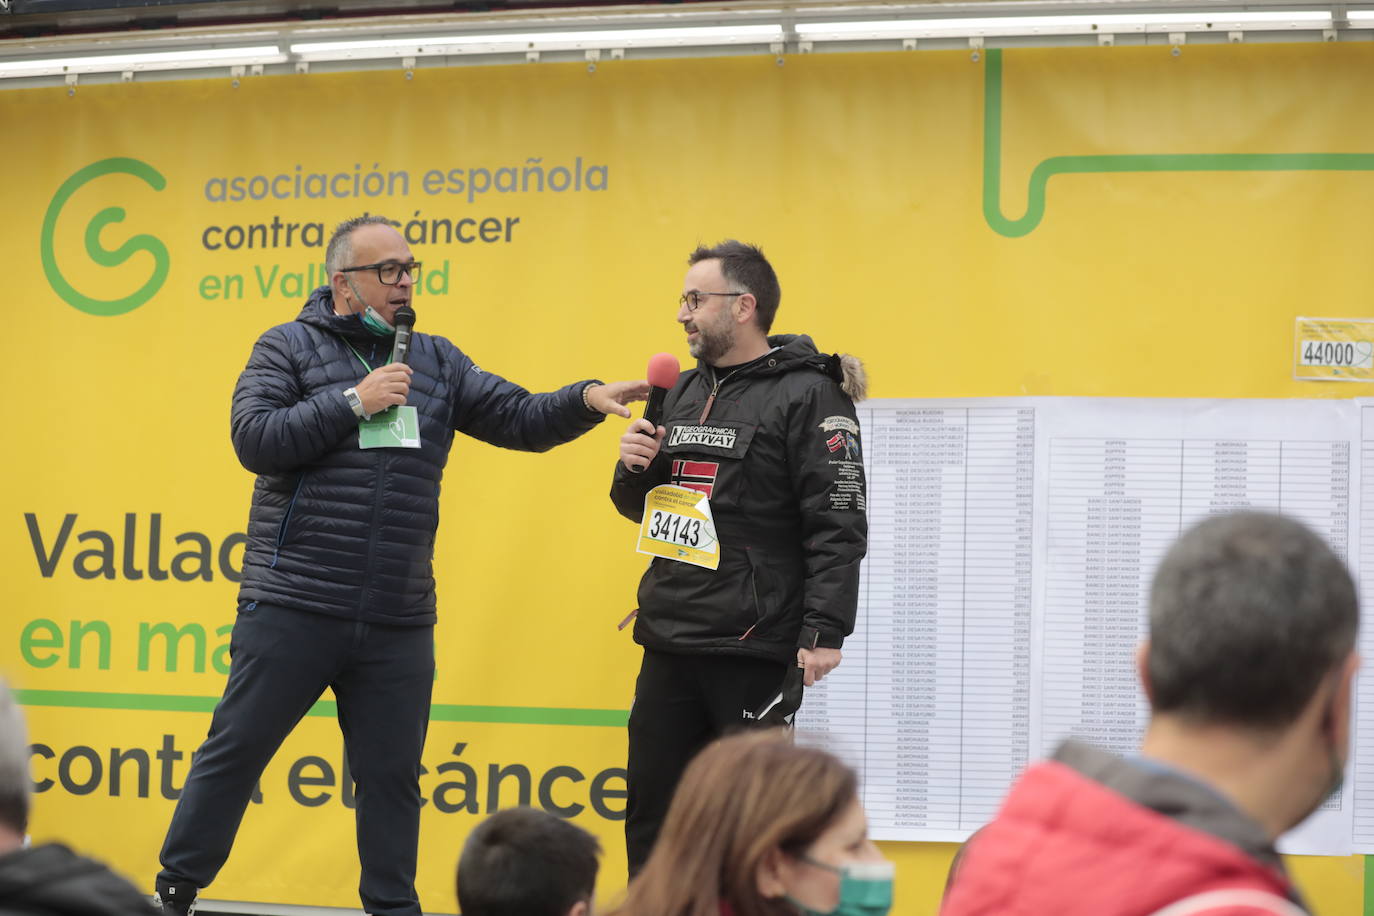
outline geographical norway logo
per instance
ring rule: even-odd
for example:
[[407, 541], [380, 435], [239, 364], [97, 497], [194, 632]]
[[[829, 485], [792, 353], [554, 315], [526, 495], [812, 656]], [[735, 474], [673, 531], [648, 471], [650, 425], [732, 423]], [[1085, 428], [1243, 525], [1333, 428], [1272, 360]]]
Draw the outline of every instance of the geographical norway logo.
[[92, 181], [111, 174], [127, 174], [141, 179], [155, 191], [164, 190], [167, 181], [156, 169], [138, 160], [130, 158], [110, 158], [93, 163], [77, 171], [62, 184], [54, 195], [45, 215], [40, 236], [41, 263], [50, 286], [65, 302], [81, 311], [97, 316], [116, 316], [132, 311], [145, 303], [160, 290], [168, 274], [170, 259], [166, 246], [156, 237], [146, 234], [134, 235], [113, 251], [104, 247], [100, 239], [101, 232], [110, 224], [123, 221], [127, 212], [122, 207], [108, 207], [97, 213], [86, 227], [84, 237], [86, 254], [101, 267], [117, 267], [138, 252], [145, 251], [153, 256], [154, 271], [140, 288], [129, 295], [116, 299], [98, 299], [77, 290], [66, 278], [58, 267], [54, 245], [56, 225], [63, 208], [74, 193]]
[[859, 434], [859, 425], [853, 420], [843, 416], [828, 416], [819, 424], [819, 428], [825, 431], [841, 430], [853, 434]]
[[671, 433], [668, 445], [672, 447], [682, 445], [710, 446], [725, 449], [734, 449], [738, 434], [736, 430], [721, 427], [707, 426], [675, 426]]

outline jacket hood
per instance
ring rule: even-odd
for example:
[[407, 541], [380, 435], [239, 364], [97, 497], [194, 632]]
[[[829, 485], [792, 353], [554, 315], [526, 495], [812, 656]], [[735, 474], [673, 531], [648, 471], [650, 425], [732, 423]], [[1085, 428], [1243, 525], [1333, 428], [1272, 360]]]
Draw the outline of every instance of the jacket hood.
[[379, 337], [366, 328], [357, 314], [340, 315], [335, 313], [331, 287], [322, 285], [314, 290], [302, 308], [296, 320], [342, 336], [351, 340], [374, 341]]
[[[867, 397], [867, 381], [865, 368], [857, 357], [847, 354], [821, 354], [809, 335], [769, 335], [768, 344], [775, 349], [742, 370], [747, 375], [763, 375], [789, 372], [807, 368], [820, 372], [838, 383], [846, 395], [856, 403]], [[697, 370], [708, 375], [712, 368], [699, 360]]]

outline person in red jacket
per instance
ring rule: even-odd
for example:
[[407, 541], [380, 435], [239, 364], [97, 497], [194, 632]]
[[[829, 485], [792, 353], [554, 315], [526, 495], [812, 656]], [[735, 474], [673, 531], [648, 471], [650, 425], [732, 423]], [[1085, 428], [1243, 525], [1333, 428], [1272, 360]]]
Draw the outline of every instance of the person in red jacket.
[[1345, 565], [1319, 537], [1292, 519], [1261, 513], [1242, 513], [1205, 520], [1181, 536], [1156, 571], [1150, 598], [1150, 636], [1139, 652], [1140, 678], [1153, 712], [1138, 757], [1119, 758], [1070, 739], [1049, 761], [1030, 767], [1011, 791], [997, 817], [972, 838], [952, 879], [940, 916], [1192, 916], [1290, 916], [1307, 912], [1273, 844], [1279, 836], [1305, 819], [1340, 785], [1347, 757], [1359, 611], [1355, 589]]

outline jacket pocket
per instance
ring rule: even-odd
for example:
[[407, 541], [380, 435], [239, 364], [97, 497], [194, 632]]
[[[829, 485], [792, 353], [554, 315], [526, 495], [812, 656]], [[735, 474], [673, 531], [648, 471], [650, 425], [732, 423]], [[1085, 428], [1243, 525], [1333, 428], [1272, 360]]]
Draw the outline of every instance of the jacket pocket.
[[785, 631], [789, 628], [799, 628], [801, 624], [802, 586], [805, 573], [799, 563], [783, 554], [752, 548], [745, 551], [749, 565], [750, 592], [756, 616], [747, 634], [751, 639], [765, 635], [774, 640], [793, 640], [797, 634]]
[[779, 606], [779, 597], [766, 562], [755, 549], [745, 549], [748, 561], [749, 593], [753, 604], [754, 618], [747, 630], [738, 638], [742, 640], [758, 634], [776, 619]]
[[301, 471], [298, 478], [290, 500], [287, 505], [280, 523], [275, 542], [271, 568], [275, 568], [282, 549], [288, 542], [290, 524], [294, 509], [307, 475], [305, 471]]

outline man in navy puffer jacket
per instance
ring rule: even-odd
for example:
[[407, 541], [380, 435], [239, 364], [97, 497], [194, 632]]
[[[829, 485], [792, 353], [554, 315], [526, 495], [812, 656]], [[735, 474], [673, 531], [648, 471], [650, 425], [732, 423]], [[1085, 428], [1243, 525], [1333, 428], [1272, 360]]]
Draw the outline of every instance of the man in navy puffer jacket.
[[[333, 687], [356, 797], [361, 902], [373, 916], [420, 916], [414, 884], [421, 799], [417, 782], [433, 681], [433, 626], [436, 616], [432, 562], [441, 478], [455, 431], [506, 448], [541, 452], [582, 435], [609, 413], [629, 417], [625, 403], [646, 397], [647, 383], [581, 381], [551, 393], [534, 394], [479, 367], [445, 338], [415, 333], [407, 363], [391, 363], [395, 310], [410, 303], [417, 267], [404, 240], [383, 217], [360, 217], [339, 225], [325, 253], [331, 286], [315, 290], [294, 322], [271, 328], [259, 338], [233, 395], [232, 440], [242, 464], [256, 475], [227, 687], [190, 772], [163, 846], [156, 894], [165, 911], [183, 916], [225, 862], [256, 782], [278, 746], [327, 687]], [[371, 419], [392, 406], [415, 413], [419, 441], [402, 446], [366, 447], [371, 436], [388, 436], [391, 414]]]

